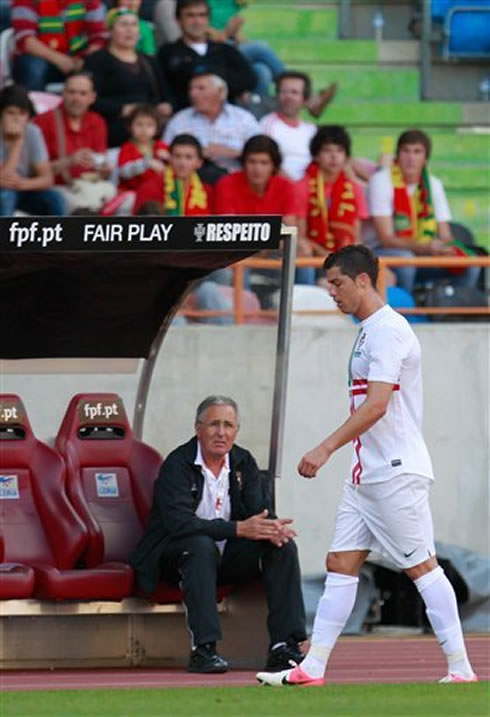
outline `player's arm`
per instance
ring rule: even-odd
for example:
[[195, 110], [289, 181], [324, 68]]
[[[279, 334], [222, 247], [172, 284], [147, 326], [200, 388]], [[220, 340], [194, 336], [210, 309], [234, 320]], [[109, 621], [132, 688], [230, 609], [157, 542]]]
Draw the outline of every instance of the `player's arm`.
[[343, 424], [316, 447], [303, 457], [298, 466], [298, 474], [308, 478], [315, 477], [318, 471], [329, 459], [334, 452], [346, 444], [352, 441], [367, 431], [379, 420], [385, 415], [392, 393], [394, 384], [374, 381], [368, 383], [366, 400], [359, 407]]

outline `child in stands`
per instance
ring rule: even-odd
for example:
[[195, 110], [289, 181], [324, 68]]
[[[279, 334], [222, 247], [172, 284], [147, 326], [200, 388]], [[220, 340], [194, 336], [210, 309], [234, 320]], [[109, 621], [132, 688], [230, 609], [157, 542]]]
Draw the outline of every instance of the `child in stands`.
[[157, 175], [142, 184], [137, 194], [134, 210], [135, 214], [141, 206], [149, 201], [156, 201], [163, 205], [165, 215], [181, 216], [204, 215], [212, 214], [212, 190], [210, 186], [202, 182], [198, 174], [203, 161], [203, 156], [201, 144], [192, 134], [180, 134], [175, 137], [170, 145], [169, 161], [163, 172], [163, 176]]
[[135, 106], [128, 118], [128, 123], [131, 139], [121, 146], [118, 162], [119, 168], [119, 191], [138, 191], [142, 185], [151, 180], [161, 179], [168, 159], [168, 145], [156, 138], [159, 131], [159, 121], [157, 111], [153, 106], [144, 104]]

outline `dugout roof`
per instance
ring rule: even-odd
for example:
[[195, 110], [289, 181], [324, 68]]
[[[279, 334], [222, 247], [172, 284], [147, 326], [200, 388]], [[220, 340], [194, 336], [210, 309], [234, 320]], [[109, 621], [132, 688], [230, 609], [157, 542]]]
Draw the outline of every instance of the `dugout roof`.
[[77, 217], [55, 218], [28, 217], [0, 219], [0, 287], [2, 298], [0, 314], [0, 359], [13, 359], [67, 357], [148, 358], [152, 342], [163, 324], [169, 322], [192, 284], [212, 272], [265, 249], [278, 249], [281, 225], [280, 217], [256, 217], [152, 217], [124, 218]]

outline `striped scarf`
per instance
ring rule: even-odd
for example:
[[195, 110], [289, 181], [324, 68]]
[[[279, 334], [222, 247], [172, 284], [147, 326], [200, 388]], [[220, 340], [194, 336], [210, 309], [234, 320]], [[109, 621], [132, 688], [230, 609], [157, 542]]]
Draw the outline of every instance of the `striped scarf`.
[[411, 197], [404, 182], [400, 166], [395, 161], [391, 170], [391, 177], [394, 190], [394, 230], [397, 237], [411, 239], [421, 243], [430, 243], [437, 235], [437, 226], [432, 201], [429, 174], [425, 165], [422, 171], [421, 177], [413, 196]]
[[85, 17], [86, 11], [84, 2], [69, 1], [63, 9], [58, 0], [39, 0], [38, 7], [39, 18], [38, 22], [39, 40], [52, 49], [60, 52], [75, 55], [84, 49], [88, 43], [87, 36], [85, 32]]
[[184, 181], [176, 178], [173, 168], [167, 165], [164, 172], [164, 203], [165, 215], [174, 216], [182, 216], [205, 215], [210, 213], [210, 208], [208, 202], [208, 195], [197, 173], [193, 172], [189, 181], [186, 185]]
[[333, 184], [328, 208], [325, 195], [325, 183], [323, 175], [316, 162], [311, 162], [306, 171], [308, 187], [307, 235], [309, 239], [319, 244], [330, 251], [336, 251], [345, 246], [355, 243], [355, 224], [357, 217], [357, 211], [352, 183], [342, 171]]

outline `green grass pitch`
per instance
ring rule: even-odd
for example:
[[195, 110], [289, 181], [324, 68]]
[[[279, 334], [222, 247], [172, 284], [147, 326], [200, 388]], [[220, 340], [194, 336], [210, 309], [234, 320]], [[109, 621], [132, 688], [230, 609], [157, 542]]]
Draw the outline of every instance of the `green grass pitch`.
[[278, 689], [254, 686], [244, 687], [156, 689], [10, 692], [0, 693], [0, 714], [4, 717], [36, 717], [43, 714], [52, 717], [75, 717], [79, 715], [94, 717], [166, 716], [173, 717], [187, 716], [198, 717], [239, 717], [304, 717], [345, 715], [351, 717], [396, 717], [400, 716], [421, 717], [490, 715], [490, 684], [483, 682], [478, 684], [458, 685], [416, 684], [329, 685], [323, 688], [290, 688]]

